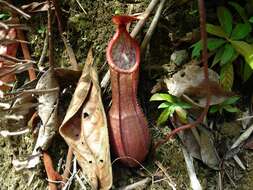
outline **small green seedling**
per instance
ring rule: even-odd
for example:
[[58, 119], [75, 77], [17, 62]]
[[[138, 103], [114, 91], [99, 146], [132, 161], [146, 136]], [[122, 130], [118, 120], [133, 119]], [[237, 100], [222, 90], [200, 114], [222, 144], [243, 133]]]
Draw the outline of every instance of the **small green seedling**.
[[240, 111], [236, 106], [235, 108], [235, 103], [241, 98], [237, 96], [232, 96], [234, 97], [230, 97], [224, 101], [220, 104], [211, 106], [209, 110], [209, 113], [214, 113], [219, 112], [221, 114], [223, 113], [223, 109], [224, 110], [231, 113], [235, 113]]
[[158, 108], [159, 109], [163, 109], [163, 110], [159, 117], [157, 121], [157, 124], [160, 125], [164, 124], [168, 119], [168, 118], [173, 116], [174, 113], [176, 113], [179, 119], [182, 123], [187, 123], [187, 114], [186, 109], [192, 108], [190, 107], [192, 106], [188, 104], [184, 102], [183, 102], [178, 98], [169, 94], [165, 93], [155, 93], [150, 99], [150, 101], [165, 101], [159, 105]]

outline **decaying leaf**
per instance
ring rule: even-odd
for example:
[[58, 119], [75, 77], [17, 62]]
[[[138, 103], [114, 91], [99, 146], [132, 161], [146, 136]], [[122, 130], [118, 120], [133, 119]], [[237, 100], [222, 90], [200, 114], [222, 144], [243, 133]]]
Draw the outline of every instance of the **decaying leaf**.
[[110, 189], [112, 182], [112, 174], [109, 147], [109, 141], [106, 116], [104, 110], [100, 93], [100, 89], [96, 70], [92, 67], [93, 59], [91, 50], [90, 49], [82, 75], [79, 81], [65, 117], [63, 122], [60, 127], [60, 133], [66, 141], [69, 146], [74, 149], [73, 151], [77, 158], [78, 162], [82, 169], [83, 174], [88, 178], [93, 189]]
[[213, 138], [211, 132], [204, 128], [205, 127], [200, 127], [200, 146], [201, 158], [203, 162], [211, 168], [216, 169], [220, 168], [219, 167], [219, 160], [218, 155], [216, 151], [215, 147], [213, 143]]
[[[204, 79], [204, 75], [203, 68], [199, 66], [195, 65], [187, 65], [186, 67], [175, 74], [174, 74], [172, 78], [166, 79], [165, 80], [169, 93], [175, 96], [180, 96], [183, 94], [187, 94], [187, 89], [198, 86]], [[219, 76], [217, 73], [210, 69], [208, 69], [209, 73], [209, 80], [218, 82]]]
[[[42, 124], [40, 127], [38, 137], [33, 151], [31, 157], [27, 160], [23, 162], [18, 162], [17, 160], [13, 160], [13, 164], [16, 169], [19, 170], [25, 168], [32, 168], [36, 166], [40, 161], [39, 157], [41, 149], [42, 150], [46, 150], [49, 146], [52, 140], [58, 129], [58, 120], [57, 116], [58, 102], [58, 89], [57, 91], [53, 91], [41, 94], [38, 98], [38, 104], [39, 102], [38, 110], [38, 114], [41, 120]], [[46, 90], [56, 88], [58, 88], [59, 85], [55, 77], [53, 69], [49, 69], [48, 71], [43, 74], [37, 84], [36, 89], [39, 90]]]
[[226, 92], [220, 87], [219, 82], [219, 75], [214, 71], [208, 68], [209, 80], [208, 84], [204, 81], [204, 76], [203, 67], [201, 67], [197, 65], [187, 65], [186, 67], [175, 74], [174, 74], [172, 78], [168, 78], [164, 79], [164, 81], [167, 87], [169, 93], [175, 96], [187, 95], [196, 100], [200, 107], [205, 107], [206, 103], [206, 97], [208, 93], [206, 86], [209, 85], [211, 96], [212, 94], [210, 105], [213, 105], [218, 104], [224, 101], [227, 97], [231, 95], [230, 93]]

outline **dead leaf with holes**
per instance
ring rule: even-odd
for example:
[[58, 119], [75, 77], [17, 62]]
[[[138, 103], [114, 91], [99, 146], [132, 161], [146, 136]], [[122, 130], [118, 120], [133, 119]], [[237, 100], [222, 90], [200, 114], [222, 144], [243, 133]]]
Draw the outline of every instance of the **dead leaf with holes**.
[[57, 114], [59, 95], [59, 85], [55, 77], [54, 70], [50, 69], [43, 74], [37, 84], [36, 89], [39, 90], [44, 90], [57, 89], [50, 92], [43, 93], [38, 96], [38, 114], [40, 118], [42, 124], [40, 127], [38, 137], [33, 151], [31, 157], [24, 161], [13, 160], [13, 164], [16, 170], [20, 170], [26, 168], [32, 168], [36, 166], [40, 161], [39, 155], [41, 150], [47, 150], [50, 145], [52, 140], [54, 136], [58, 130], [58, 112]]
[[[185, 95], [189, 97], [193, 100], [201, 107], [205, 107], [206, 103], [206, 97], [208, 93], [208, 91], [206, 87], [208, 83], [204, 81], [204, 76], [203, 67], [201, 67], [197, 65], [189, 64], [190, 65], [186, 65], [186, 67], [175, 74], [172, 77], [164, 79], [164, 82], [166, 85], [169, 93], [175, 96], [179, 97], [183, 95]], [[208, 84], [210, 88], [211, 98], [210, 106], [211, 105], [213, 105], [218, 104], [222, 102], [228, 97], [234, 94], [230, 93], [232, 92], [227, 92], [222, 89], [218, 82], [219, 82], [219, 76], [216, 72], [211, 69], [208, 69], [209, 79]]]
[[82, 169], [83, 174], [88, 178], [89, 182], [93, 189], [105, 190], [110, 189], [112, 182], [112, 173], [110, 155], [109, 141], [106, 116], [103, 107], [97, 73], [94, 67], [92, 66], [93, 60], [92, 52], [90, 50], [80, 79], [63, 122], [60, 127], [60, 133], [67, 143], [73, 150], [78, 162]]

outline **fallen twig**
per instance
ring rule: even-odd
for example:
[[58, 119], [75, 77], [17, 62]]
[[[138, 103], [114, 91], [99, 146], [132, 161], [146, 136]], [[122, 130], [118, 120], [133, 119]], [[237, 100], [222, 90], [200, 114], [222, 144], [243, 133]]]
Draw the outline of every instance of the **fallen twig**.
[[124, 187], [119, 188], [119, 190], [133, 190], [137, 189], [141, 187], [141, 188], [145, 188], [148, 184], [149, 183], [151, 182], [151, 178], [149, 177], [147, 177], [139, 181], [132, 184], [128, 185]]
[[136, 36], [140, 31], [144, 25], [146, 21], [149, 16], [160, 0], [152, 0], [145, 11], [142, 15], [142, 17], [137, 23], [135, 27], [131, 33], [130, 35], [134, 38], [136, 37]]
[[69, 147], [67, 155], [65, 167], [64, 171], [62, 175], [63, 179], [64, 182], [66, 183], [70, 174], [70, 171], [72, 163], [73, 153], [73, 149], [70, 147]]
[[186, 165], [188, 173], [190, 180], [191, 186], [193, 190], [202, 190], [202, 188], [198, 179], [194, 168], [193, 159], [192, 157], [183, 146], [182, 149]]
[[25, 129], [21, 131], [11, 132], [7, 130], [0, 131], [0, 135], [4, 137], [12, 136], [16, 136], [28, 133], [29, 131], [28, 127], [27, 129]]
[[143, 53], [147, 46], [150, 41], [151, 38], [153, 34], [158, 22], [164, 6], [166, 1], [167, 0], [161, 0], [155, 15], [145, 36], [142, 42], [141, 47], [141, 53]]
[[55, 12], [57, 19], [58, 25], [58, 29], [65, 46], [70, 60], [70, 64], [71, 64], [74, 70], [78, 70], [79, 69], [75, 55], [73, 50], [71, 46], [67, 40], [64, 35], [62, 23], [61, 16], [61, 11], [59, 7], [58, 2], [57, 0], [52, 0], [53, 4], [55, 8]]
[[29, 19], [32, 17], [26, 13], [13, 5], [5, 1], [1, 0], [0, 0], [0, 4], [2, 4], [2, 5], [10, 8], [10, 9], [23, 16], [24, 18]]

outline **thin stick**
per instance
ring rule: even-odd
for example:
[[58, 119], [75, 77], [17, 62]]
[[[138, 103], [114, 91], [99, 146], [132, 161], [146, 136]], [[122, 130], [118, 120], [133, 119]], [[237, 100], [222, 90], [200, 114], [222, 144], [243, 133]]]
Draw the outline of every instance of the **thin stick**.
[[87, 14], [87, 13], [83, 7], [82, 6], [80, 2], [78, 1], [80, 0], [76, 0], [77, 3], [84, 13]]
[[76, 58], [73, 50], [71, 46], [65, 37], [63, 33], [64, 33], [63, 30], [62, 22], [61, 17], [62, 19], [61, 15], [61, 11], [59, 7], [58, 2], [57, 0], [52, 0], [53, 4], [55, 8], [55, 12], [57, 19], [58, 25], [58, 29], [65, 46], [70, 60], [70, 64], [71, 64], [74, 70], [78, 70], [79, 67], [78, 66]]
[[200, 25], [201, 37], [203, 45], [202, 55], [202, 59], [204, 67], [204, 79], [207, 85], [206, 84], [207, 92], [207, 98], [206, 105], [203, 111], [200, 116], [199, 116], [195, 122], [184, 125], [175, 129], [169, 134], [164, 138], [166, 139], [157, 142], [154, 147], [154, 150], [156, 150], [156, 148], [165, 143], [172, 137], [176, 134], [183, 130], [192, 128], [196, 127], [199, 123], [203, 122], [204, 119], [208, 112], [208, 111], [210, 104], [211, 96], [209, 84], [208, 69], [208, 62], [207, 43], [206, 24], [206, 20], [205, 7], [204, 0], [198, 0], [199, 5], [200, 21]]
[[124, 187], [119, 188], [119, 190], [134, 190], [139, 188], [144, 189], [148, 184], [149, 183], [151, 182], [151, 178], [149, 177], [147, 177], [139, 181], [132, 184], [128, 185]]
[[131, 35], [134, 39], [143, 27], [146, 21], [149, 16], [160, 0], [152, 0], [145, 11], [142, 16], [142, 20], [141, 18], [137, 23], [135, 27], [131, 33], [130, 35]]
[[24, 17], [24, 18], [29, 19], [31, 18], [31, 16], [21, 10], [9, 3], [5, 1], [0, 0], [0, 4], [3, 4], [11, 9], [17, 13], [18, 13]]
[[158, 22], [164, 6], [166, 1], [167, 0], [161, 0], [160, 4], [159, 5], [155, 15], [149, 28], [145, 36], [143, 42], [142, 40], [141, 49], [141, 53], [143, 53], [147, 46], [150, 41], [151, 38], [153, 34]]
[[191, 186], [193, 190], [202, 190], [202, 188], [196, 174], [193, 162], [193, 158], [192, 157], [183, 146], [182, 149], [185, 161], [187, 168], [188, 173], [190, 180]]
[[66, 161], [65, 169], [62, 175], [63, 179], [64, 182], [66, 183], [69, 177], [70, 173], [70, 171], [72, 163], [73, 154], [73, 150], [70, 146], [68, 149], [68, 151]]
[[47, 32], [48, 36], [49, 52], [49, 66], [51, 69], [54, 68], [53, 54], [53, 50], [52, 35], [52, 28], [51, 30], [52, 25], [51, 20], [51, 1], [49, 0], [48, 1], [49, 6], [48, 11], [48, 30]]
[[[23, 54], [25, 59], [27, 60], [31, 60], [31, 56], [28, 48], [27, 43], [20, 42]], [[30, 80], [32, 80], [36, 79], [36, 75], [33, 67], [30, 67], [28, 71]], [[24, 34], [22, 30], [18, 29], [17, 32], [17, 36], [19, 40], [25, 41], [25, 39]]]
[[42, 52], [40, 58], [38, 62], [38, 66], [41, 66], [43, 63], [45, 59], [48, 47], [48, 34], [46, 34], [46, 36], [44, 40], [44, 43]]

